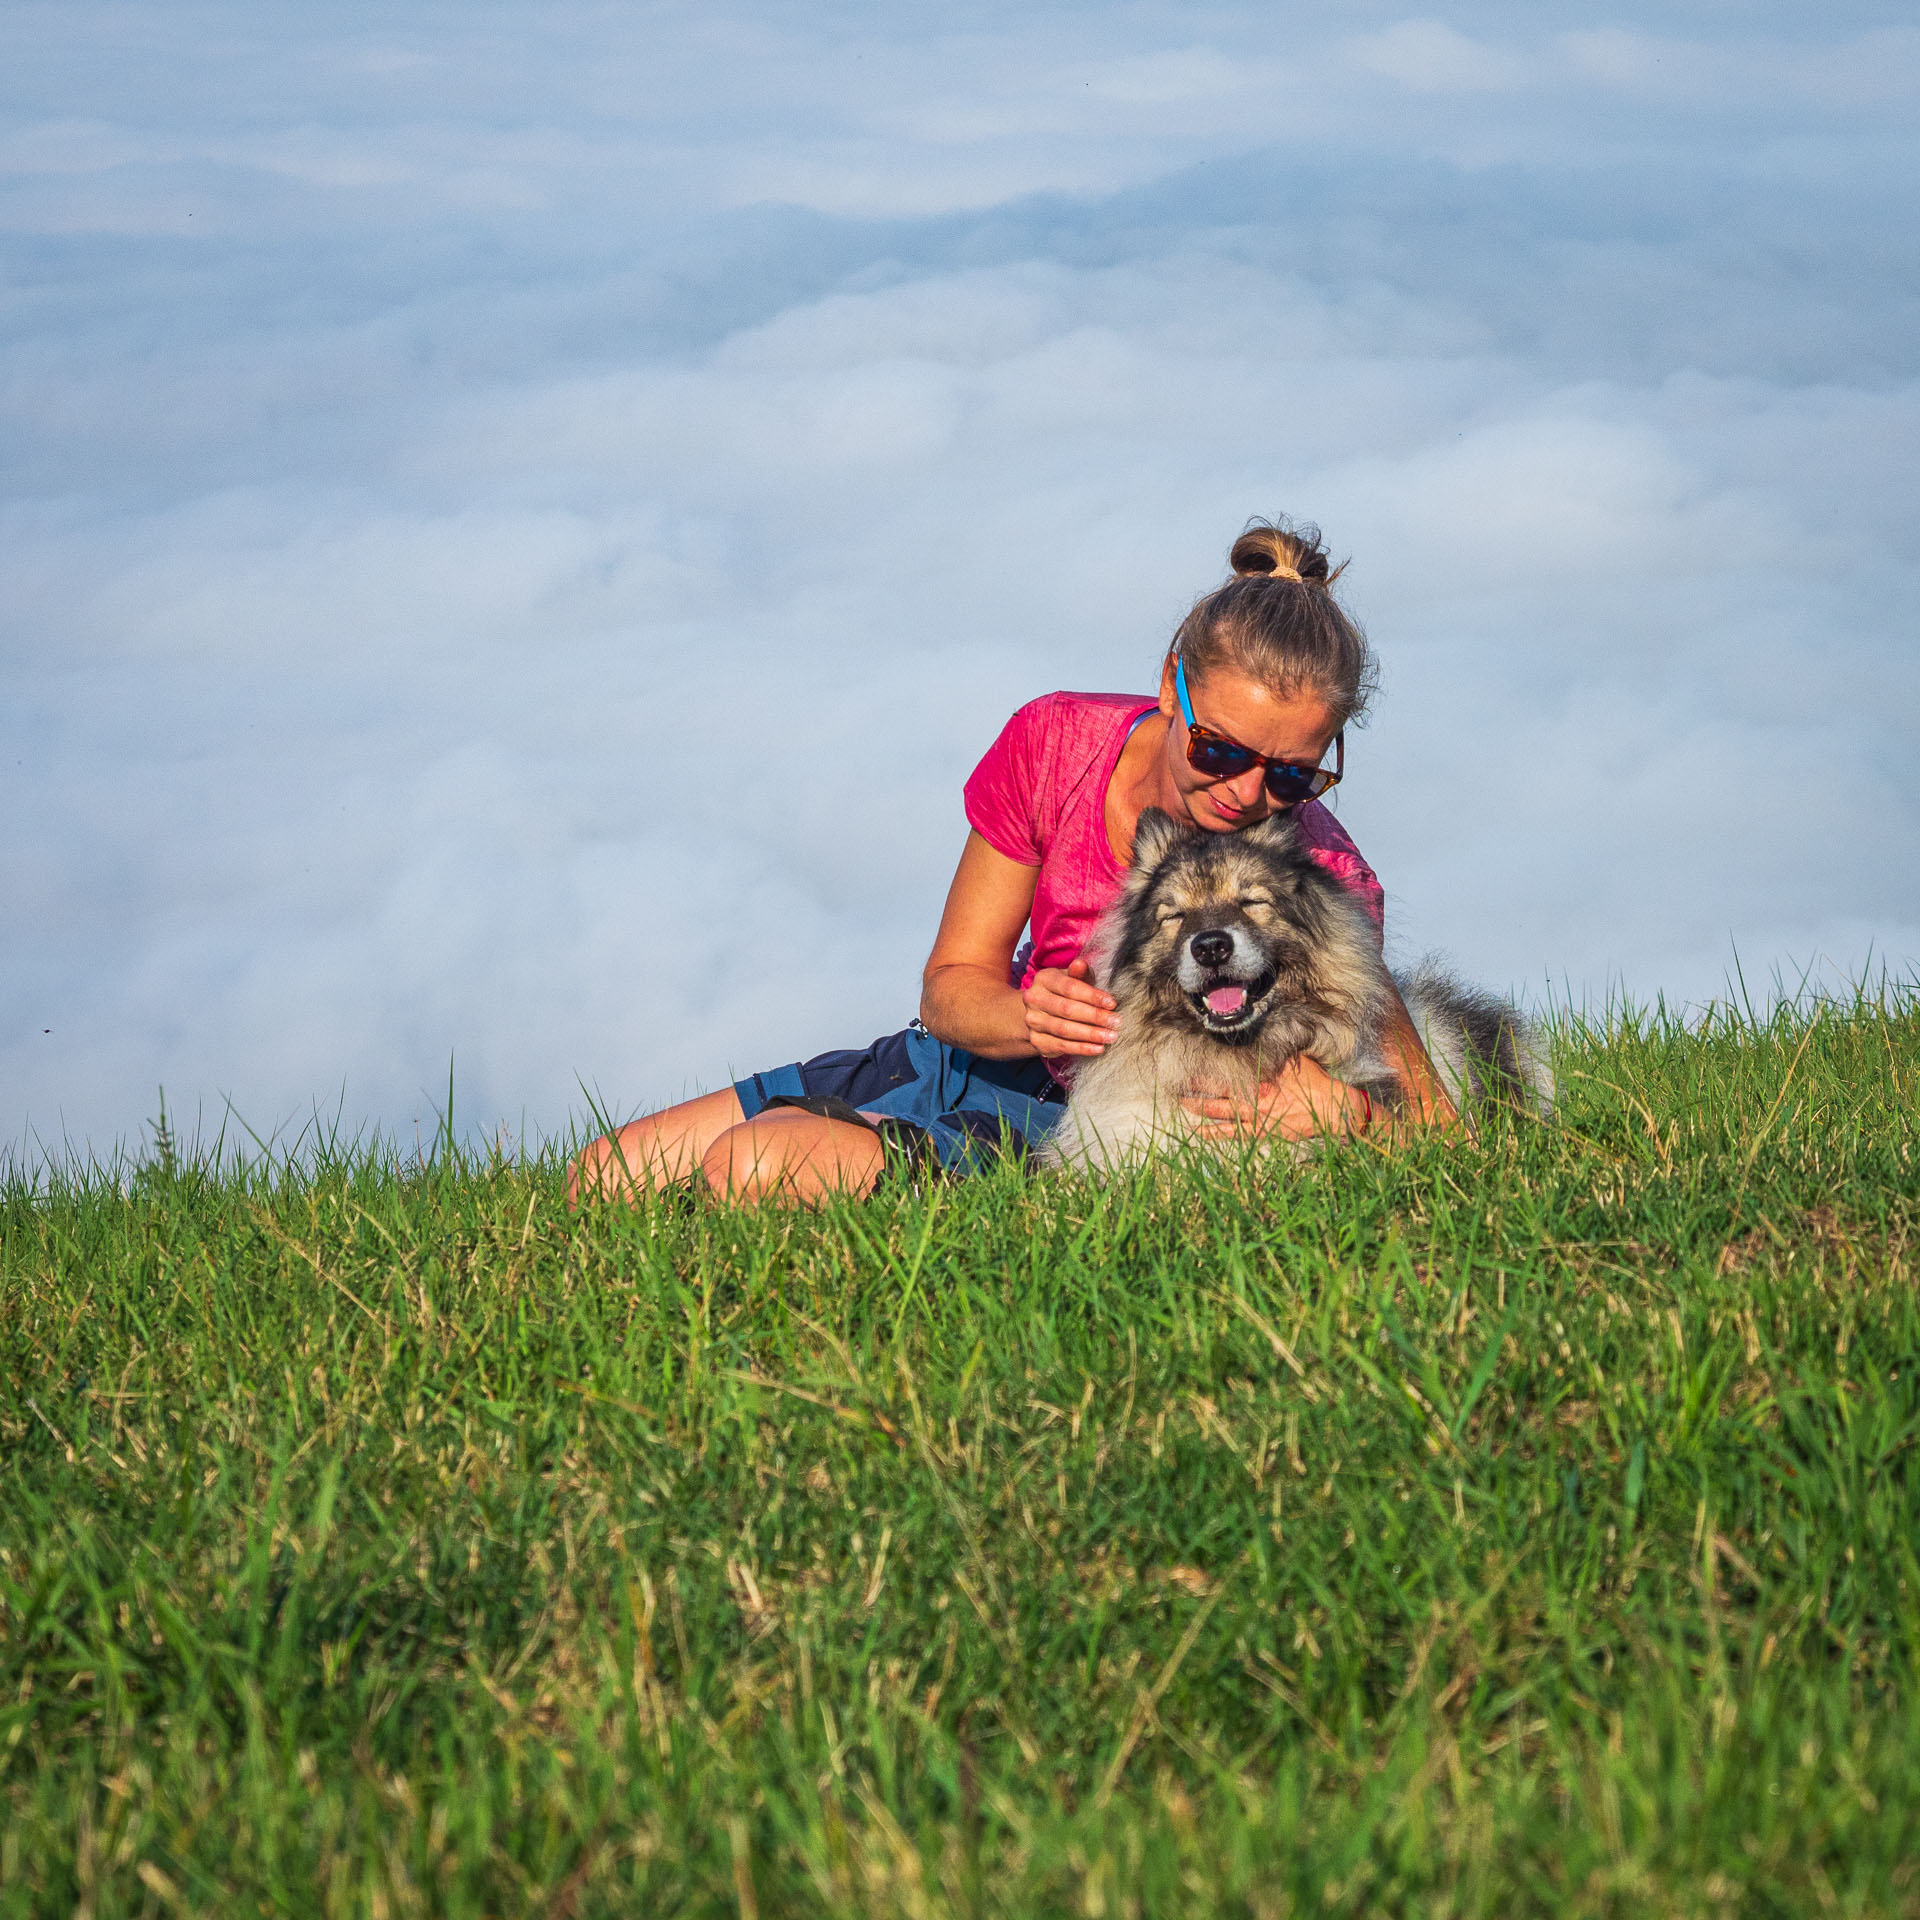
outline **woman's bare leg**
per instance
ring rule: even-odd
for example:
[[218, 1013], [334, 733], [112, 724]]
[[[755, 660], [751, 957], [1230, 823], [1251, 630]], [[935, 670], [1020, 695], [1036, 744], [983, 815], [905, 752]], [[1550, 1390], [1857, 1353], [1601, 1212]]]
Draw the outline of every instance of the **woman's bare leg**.
[[833, 1194], [863, 1196], [875, 1187], [885, 1162], [881, 1137], [865, 1128], [792, 1109], [773, 1109], [723, 1131], [702, 1154], [700, 1166], [714, 1195], [738, 1203], [768, 1201], [780, 1205], [807, 1205]]
[[691, 1178], [716, 1140], [743, 1123], [744, 1113], [737, 1094], [729, 1087], [644, 1116], [591, 1143], [573, 1160], [568, 1171], [568, 1198], [573, 1208], [592, 1198], [633, 1199], [643, 1191], [660, 1190]]

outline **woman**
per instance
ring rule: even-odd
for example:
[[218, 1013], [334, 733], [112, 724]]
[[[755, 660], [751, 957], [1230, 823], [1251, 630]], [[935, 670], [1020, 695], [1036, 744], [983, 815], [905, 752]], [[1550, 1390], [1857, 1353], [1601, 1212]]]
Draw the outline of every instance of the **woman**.
[[[1256, 521], [1232, 546], [1233, 579], [1197, 602], [1173, 638], [1156, 698], [1055, 693], [1020, 709], [965, 786], [969, 833], [924, 975], [919, 1022], [868, 1047], [774, 1069], [628, 1124], [582, 1151], [569, 1171], [569, 1197], [621, 1196], [702, 1176], [716, 1196], [806, 1203], [830, 1193], [866, 1194], [878, 1180], [891, 1144], [962, 1171], [1008, 1139], [1033, 1145], [1059, 1117], [1074, 1058], [1099, 1054], [1118, 1031], [1114, 1000], [1092, 984], [1080, 953], [1096, 919], [1121, 888], [1140, 812], [1153, 805], [1205, 832], [1229, 833], [1292, 809], [1308, 850], [1382, 921], [1382, 890], [1355, 847], [1317, 798], [1341, 777], [1322, 763], [1363, 711], [1377, 676], [1366, 639], [1336, 601], [1318, 530]], [[1260, 1087], [1257, 1102], [1201, 1098], [1187, 1102], [1200, 1134], [1271, 1133], [1285, 1139], [1361, 1130], [1370, 1111], [1366, 1100], [1302, 1057]], [[1402, 1009], [1394, 1042], [1412, 1116], [1447, 1125], [1454, 1114]], [[1031, 945], [1016, 962], [1016, 942], [1030, 925]]]

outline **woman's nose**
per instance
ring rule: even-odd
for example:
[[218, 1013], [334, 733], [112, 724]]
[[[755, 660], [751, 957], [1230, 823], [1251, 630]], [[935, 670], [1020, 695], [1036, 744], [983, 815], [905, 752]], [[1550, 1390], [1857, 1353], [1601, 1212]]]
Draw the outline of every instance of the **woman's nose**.
[[1264, 766], [1256, 766], [1224, 783], [1240, 811], [1252, 811], [1260, 805], [1264, 797], [1265, 771]]

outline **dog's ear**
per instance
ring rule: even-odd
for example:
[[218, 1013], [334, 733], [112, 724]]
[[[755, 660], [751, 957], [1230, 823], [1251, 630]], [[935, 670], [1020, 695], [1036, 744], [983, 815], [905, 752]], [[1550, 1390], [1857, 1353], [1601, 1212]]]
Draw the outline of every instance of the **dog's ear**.
[[1277, 813], [1249, 828], [1241, 830], [1242, 836], [1246, 842], [1266, 852], [1278, 854], [1291, 854], [1298, 851], [1298, 826], [1290, 813]]
[[1157, 868], [1180, 840], [1182, 830], [1169, 814], [1155, 806], [1142, 809], [1136, 825], [1132, 853], [1132, 869], [1137, 874], [1146, 874]]

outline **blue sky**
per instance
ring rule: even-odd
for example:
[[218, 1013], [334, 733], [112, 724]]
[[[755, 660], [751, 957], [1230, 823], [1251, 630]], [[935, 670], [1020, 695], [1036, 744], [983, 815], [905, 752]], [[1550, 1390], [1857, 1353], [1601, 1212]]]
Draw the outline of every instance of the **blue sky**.
[[14, 3], [0, 22], [0, 1141], [132, 1139], [158, 1104], [271, 1132], [320, 1109], [410, 1138], [455, 1076], [461, 1126], [546, 1132], [585, 1114], [584, 1086], [622, 1113], [905, 1021], [960, 838], [959, 783], [1015, 704], [1052, 686], [1147, 687], [1168, 633], [1250, 513], [1321, 520], [1386, 668], [1376, 721], [1351, 743], [1341, 814], [1386, 882], [1396, 950], [1438, 948], [1498, 986], [1702, 999], [1723, 990], [1736, 950], [1751, 981], [1920, 960], [1917, 661], [1920, 35], [1893, 7], [1088, 7], [115, 5]]

